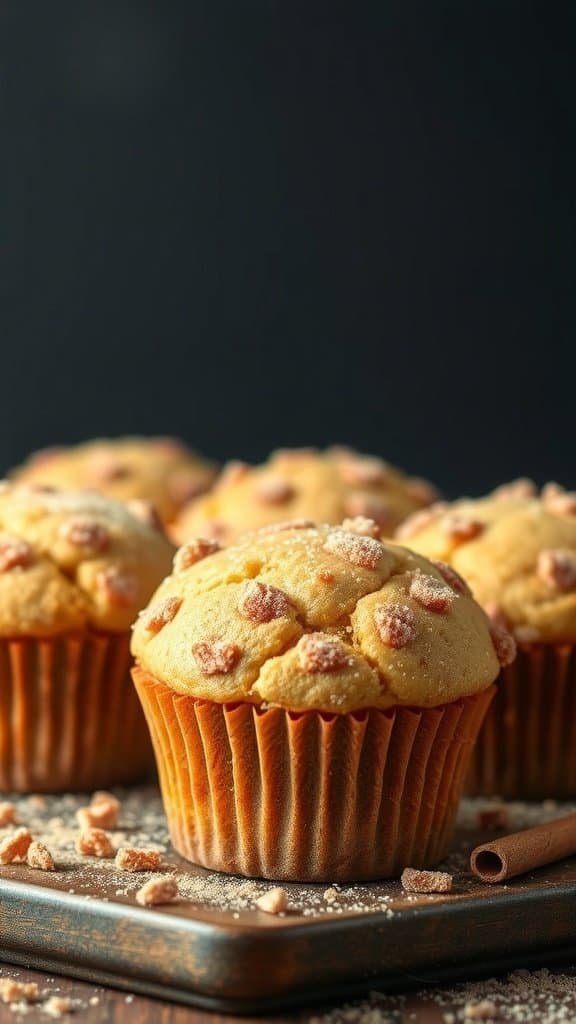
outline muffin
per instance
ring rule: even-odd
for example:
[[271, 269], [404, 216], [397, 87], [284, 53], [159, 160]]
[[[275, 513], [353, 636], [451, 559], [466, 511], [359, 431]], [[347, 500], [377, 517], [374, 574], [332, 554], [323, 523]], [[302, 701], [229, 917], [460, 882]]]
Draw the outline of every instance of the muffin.
[[312, 449], [280, 450], [272, 454], [265, 464], [251, 467], [235, 461], [226, 467], [212, 492], [188, 505], [175, 522], [172, 534], [177, 543], [183, 543], [191, 536], [214, 537], [224, 543], [232, 543], [248, 531], [290, 519], [308, 519], [337, 525], [346, 517], [363, 516], [377, 521], [380, 535], [390, 534], [407, 516], [437, 500], [438, 495], [434, 487], [426, 481], [408, 477], [379, 458], [359, 454], [347, 448], [334, 447], [323, 452]]
[[137, 780], [151, 765], [151, 748], [146, 726], [130, 678], [130, 626], [170, 567], [174, 549], [162, 533], [138, 520], [122, 505], [95, 493], [46, 491], [4, 483], [0, 489], [0, 790], [25, 791], [85, 790]]
[[[116, 439], [98, 439], [75, 446], [41, 450], [30, 456], [26, 462], [12, 472], [11, 477], [19, 482], [52, 486], [63, 488], [95, 490], [113, 499], [125, 502], [145, 500], [151, 504], [164, 523], [170, 523], [183, 505], [210, 487], [216, 474], [216, 467], [188, 449], [181, 441], [171, 438], [150, 438], [128, 437]], [[142, 515], [146, 511], [136, 504], [133, 508], [134, 513]]]
[[529, 799], [576, 797], [576, 496], [551, 483], [539, 494], [531, 481], [519, 480], [479, 500], [462, 500], [448, 506], [439, 505], [405, 523], [397, 534], [425, 556], [447, 562], [462, 575], [497, 627], [512, 631], [519, 647], [517, 660], [503, 668], [496, 697], [487, 716], [474, 756], [468, 786], [470, 793]]
[[476, 735], [490, 700], [499, 666], [486, 615], [465, 590], [459, 578], [403, 548], [367, 536], [365, 519], [344, 528], [287, 524], [264, 529], [220, 551], [216, 540], [196, 539], [177, 551], [173, 575], [163, 582], [135, 625], [132, 648], [137, 664], [132, 674], [151, 730], [172, 842], [182, 856], [212, 869], [270, 879], [333, 881], [370, 879], [398, 874], [406, 865], [424, 867], [438, 863], [448, 850], [462, 783]]

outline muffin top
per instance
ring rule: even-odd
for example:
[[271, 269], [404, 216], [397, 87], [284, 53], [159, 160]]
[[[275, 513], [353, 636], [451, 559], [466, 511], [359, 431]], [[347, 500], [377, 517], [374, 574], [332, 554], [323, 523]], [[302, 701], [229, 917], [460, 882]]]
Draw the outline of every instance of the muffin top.
[[314, 521], [337, 524], [347, 517], [366, 516], [378, 522], [381, 535], [389, 534], [411, 513], [428, 505], [439, 496], [428, 481], [408, 477], [379, 458], [359, 454], [348, 448], [334, 447], [323, 452], [312, 449], [280, 450], [272, 454], [266, 463], [253, 467], [237, 462], [227, 465], [213, 491], [184, 508], [172, 531], [177, 542], [185, 542], [189, 537], [198, 535], [214, 537], [224, 543], [232, 543], [247, 531], [288, 519], [309, 518]]
[[24, 483], [36, 483], [68, 489], [92, 489], [118, 500], [144, 499], [151, 502], [164, 522], [173, 520], [181, 506], [211, 486], [217, 468], [193, 452], [177, 439], [128, 437], [116, 439], [98, 439], [71, 447], [45, 449], [31, 455], [25, 463], [11, 473], [12, 478]]
[[132, 650], [142, 668], [176, 691], [221, 703], [238, 700], [282, 706], [295, 711], [309, 709], [339, 713], [367, 707], [385, 707], [402, 704], [424, 707], [442, 704], [486, 688], [498, 674], [497, 646], [503, 661], [513, 656], [510, 638], [501, 631], [490, 631], [490, 622], [455, 572], [398, 546], [376, 540], [377, 524], [360, 518], [344, 528], [287, 523], [265, 528], [229, 548], [220, 549], [216, 540], [196, 539], [183, 546], [175, 555], [173, 575], [163, 582], [134, 627]]
[[174, 549], [162, 532], [133, 516], [125, 505], [91, 492], [53, 491], [2, 482], [0, 489], [0, 635], [14, 638], [24, 636], [45, 637], [89, 627], [108, 632], [121, 632], [127, 630], [162, 578], [169, 572]]
[[449, 505], [438, 504], [411, 518], [399, 529], [397, 536], [428, 557], [446, 561], [466, 579], [476, 598], [496, 622], [511, 629], [520, 643], [576, 643], [576, 493], [565, 492], [558, 484], [547, 484], [539, 495], [532, 481], [520, 480], [499, 488], [487, 497], [476, 500], [464, 499]]

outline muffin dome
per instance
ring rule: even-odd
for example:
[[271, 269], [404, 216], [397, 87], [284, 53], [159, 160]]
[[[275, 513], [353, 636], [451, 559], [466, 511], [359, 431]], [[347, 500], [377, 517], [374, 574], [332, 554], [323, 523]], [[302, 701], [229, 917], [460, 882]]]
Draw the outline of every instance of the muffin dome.
[[160, 580], [170, 569], [173, 548], [162, 532], [134, 517], [124, 505], [94, 493], [45, 490], [3, 483], [0, 489], [0, 637], [48, 637], [90, 626], [97, 630], [116, 632], [126, 631]]
[[450, 505], [438, 504], [410, 519], [398, 530], [397, 538], [407, 540], [414, 549], [428, 557], [448, 562], [467, 580], [476, 598], [493, 617], [513, 630], [518, 640], [523, 642], [576, 643], [576, 494], [567, 492], [555, 484], [548, 484], [539, 495], [531, 481], [521, 480], [500, 488], [483, 499], [458, 501]]
[[184, 542], [193, 535], [212, 536], [224, 543], [231, 543], [248, 531], [270, 524], [296, 518], [335, 524], [347, 517], [364, 516], [376, 521], [380, 535], [388, 535], [411, 513], [428, 505], [438, 497], [436, 490], [427, 481], [409, 477], [377, 457], [361, 455], [349, 449], [334, 447], [323, 452], [312, 449], [280, 450], [272, 454], [266, 463], [253, 467], [240, 463], [231, 463], [224, 471], [213, 491], [186, 507], [174, 526], [173, 534], [177, 542]]
[[164, 522], [170, 522], [183, 504], [209, 487], [215, 475], [216, 467], [191, 451], [178, 439], [128, 437], [116, 439], [98, 439], [72, 447], [47, 449], [34, 454], [10, 475], [19, 482], [34, 483], [72, 489], [92, 489], [120, 501], [143, 499], [152, 504]]
[[142, 669], [175, 691], [219, 703], [242, 701], [300, 710], [312, 709], [340, 714], [366, 707], [383, 708], [403, 704], [430, 708], [488, 688], [498, 674], [499, 666], [487, 618], [457, 575], [399, 546], [375, 540], [376, 524], [361, 519], [340, 527], [285, 524], [265, 529], [224, 550], [213, 540], [192, 540], [176, 554], [173, 575], [164, 581], [136, 623], [131, 648]]

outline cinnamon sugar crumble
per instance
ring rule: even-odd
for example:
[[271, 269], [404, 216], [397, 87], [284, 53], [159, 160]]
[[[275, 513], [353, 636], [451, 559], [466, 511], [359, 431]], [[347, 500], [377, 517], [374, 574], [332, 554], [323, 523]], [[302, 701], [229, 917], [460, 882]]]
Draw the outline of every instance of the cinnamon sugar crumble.
[[55, 864], [52, 854], [44, 844], [38, 841], [32, 841], [28, 848], [26, 856], [27, 864], [33, 868], [44, 871], [55, 871]]
[[442, 561], [436, 560], [431, 563], [436, 567], [443, 577], [445, 581], [453, 590], [462, 595], [467, 596], [472, 596], [472, 592], [466, 581], [463, 578], [453, 567]]
[[126, 607], [134, 604], [138, 596], [138, 585], [136, 579], [131, 575], [115, 566], [109, 566], [97, 574], [97, 581], [105, 593], [110, 603], [119, 607]]
[[415, 535], [432, 523], [438, 520], [448, 507], [447, 502], [436, 502], [428, 507], [416, 512], [405, 520], [396, 531], [396, 537], [399, 539], [408, 539]]
[[409, 588], [409, 594], [421, 605], [428, 610], [440, 613], [446, 612], [454, 601], [456, 596], [453, 590], [444, 583], [434, 577], [418, 571], [414, 575]]
[[171, 876], [165, 876], [164, 878], [152, 879], [144, 884], [138, 891], [135, 898], [138, 903], [143, 906], [154, 906], [167, 904], [173, 902], [178, 896], [178, 887], [175, 879]]
[[145, 629], [154, 634], [158, 633], [166, 624], [173, 620], [183, 603], [183, 599], [179, 597], [174, 596], [165, 598], [151, 607], [145, 610], [141, 614], [141, 618]]
[[26, 541], [18, 537], [7, 534], [0, 534], [0, 572], [10, 571], [15, 568], [25, 568], [30, 564], [33, 558], [33, 550], [30, 544]]
[[352, 662], [349, 652], [340, 642], [322, 633], [310, 633], [301, 637], [297, 645], [298, 663], [301, 670], [307, 673], [320, 673], [337, 671], [349, 667]]
[[71, 998], [54, 995], [48, 998], [41, 1008], [43, 1013], [54, 1018], [60, 1018], [73, 1012], [74, 1010], [74, 1004]]
[[13, 803], [9, 801], [2, 801], [0, 804], [0, 827], [4, 827], [7, 825], [16, 823], [16, 809]]
[[176, 552], [173, 562], [173, 567], [175, 572], [182, 572], [203, 559], [221, 549], [220, 543], [215, 539], [200, 537], [192, 539], [184, 545]]
[[537, 575], [550, 589], [565, 592], [576, 589], [576, 552], [562, 549], [547, 549], [540, 552], [537, 565]]
[[75, 846], [77, 852], [85, 856], [92, 856], [102, 858], [112, 858], [115, 853], [113, 845], [109, 836], [105, 830], [98, 828], [89, 828], [83, 830], [77, 838]]
[[375, 520], [362, 515], [357, 515], [343, 520], [342, 525], [342, 529], [347, 532], [355, 533], [364, 536], [370, 537], [374, 539], [379, 539], [380, 533], [380, 528]]
[[272, 524], [268, 524], [258, 529], [257, 533], [261, 535], [273, 535], [282, 532], [292, 530], [315, 528], [315, 521], [302, 517], [297, 517], [291, 519]]
[[324, 546], [326, 550], [352, 564], [370, 570], [375, 570], [378, 566], [384, 551], [382, 543], [370, 537], [362, 536], [342, 530], [335, 530], [329, 534]]
[[256, 496], [262, 503], [275, 505], [285, 503], [295, 496], [295, 488], [289, 481], [279, 477], [277, 478], [271, 477], [259, 480], [255, 489]]
[[84, 517], [74, 517], [62, 523], [59, 529], [59, 534], [62, 539], [74, 547], [83, 549], [86, 553], [93, 554], [102, 553], [110, 544], [110, 535], [107, 527], [95, 520]]
[[470, 517], [459, 514], [452, 514], [447, 516], [442, 523], [442, 531], [451, 539], [457, 541], [468, 541], [476, 538], [483, 532], [485, 527], [483, 523]]
[[255, 903], [257, 908], [265, 913], [274, 914], [279, 914], [286, 911], [288, 904], [286, 891], [281, 887], [274, 887], [256, 899]]
[[21, 827], [0, 841], [0, 864], [4, 865], [25, 859], [29, 847], [32, 841], [32, 836], [30, 832], [27, 828]]
[[271, 621], [289, 615], [291, 603], [287, 595], [277, 587], [254, 580], [249, 580], [244, 583], [238, 606], [238, 610], [243, 617], [255, 623], [267, 623]]
[[401, 884], [404, 890], [408, 892], [425, 894], [432, 893], [443, 893], [451, 891], [453, 878], [452, 875], [446, 872], [421, 870], [407, 867], [402, 873], [401, 880]]
[[379, 526], [378, 537], [383, 530], [392, 526], [394, 521], [394, 514], [389, 502], [377, 496], [365, 494], [349, 494], [344, 501], [345, 511], [350, 518], [365, 518], [374, 520]]
[[374, 621], [376, 629], [381, 640], [385, 645], [394, 649], [400, 649], [413, 640], [416, 635], [416, 618], [412, 609], [405, 605], [396, 603], [387, 605], [377, 605], [374, 611]]
[[556, 483], [549, 483], [542, 489], [542, 499], [548, 510], [554, 514], [571, 516], [576, 515], [576, 493], [566, 491]]
[[506, 667], [511, 664], [515, 659], [517, 651], [516, 642], [512, 634], [504, 629], [490, 622], [490, 634], [497, 657], [501, 667]]
[[201, 672], [205, 675], [227, 674], [232, 671], [243, 653], [238, 645], [221, 640], [214, 640], [194, 643], [192, 647], [193, 656]]
[[155, 871], [160, 867], [161, 861], [160, 853], [155, 850], [127, 846], [119, 848], [115, 858], [115, 866], [121, 870], [138, 872], [143, 871]]

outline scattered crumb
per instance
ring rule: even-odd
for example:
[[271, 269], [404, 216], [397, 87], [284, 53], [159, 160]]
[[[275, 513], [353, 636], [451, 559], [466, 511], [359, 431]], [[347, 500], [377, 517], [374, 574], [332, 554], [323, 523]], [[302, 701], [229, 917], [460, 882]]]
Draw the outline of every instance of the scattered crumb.
[[338, 898], [338, 891], [335, 887], [330, 887], [324, 891], [323, 895], [323, 899], [326, 903], [331, 904], [335, 903]]
[[403, 872], [401, 878], [401, 883], [404, 890], [408, 892], [424, 894], [433, 893], [445, 893], [451, 890], [453, 880], [452, 875], [446, 872], [420, 870], [412, 868], [406, 868]]
[[33, 868], [45, 871], [55, 871], [55, 866], [53, 856], [46, 846], [42, 842], [34, 841], [29, 844], [26, 857], [27, 864]]
[[274, 887], [257, 898], [255, 902], [257, 908], [265, 913], [274, 914], [280, 914], [286, 911], [288, 903], [286, 891], [281, 887]]
[[0, 843], [0, 864], [5, 865], [25, 858], [29, 847], [32, 841], [32, 836], [28, 829], [24, 828], [19, 828], [13, 833], [3, 839]]
[[157, 870], [160, 866], [161, 860], [159, 852], [155, 850], [126, 846], [119, 849], [115, 858], [115, 866], [120, 869], [126, 871], [152, 871]]
[[9, 801], [2, 801], [0, 804], [0, 827], [4, 827], [10, 824], [16, 824], [16, 810], [14, 804]]
[[41, 1006], [42, 1012], [54, 1018], [58, 1018], [74, 1012], [74, 1004], [70, 998], [56, 995], [49, 997]]
[[485, 1021], [493, 1019], [499, 1014], [493, 1001], [489, 999], [484, 999], [479, 1002], [467, 1002], [464, 1007], [464, 1016], [466, 1020], [478, 1020]]
[[83, 829], [94, 827], [107, 828], [115, 828], [118, 823], [120, 804], [119, 800], [112, 794], [105, 791], [96, 791], [93, 796], [89, 807], [79, 808], [76, 814], [78, 822]]
[[77, 852], [86, 856], [92, 856], [102, 858], [110, 858], [114, 856], [115, 850], [107, 832], [99, 828], [89, 828], [83, 830], [78, 836], [75, 845]]
[[152, 906], [170, 903], [174, 901], [178, 895], [178, 886], [176, 880], [171, 876], [164, 876], [166, 877], [151, 880], [147, 882], [140, 888], [136, 894], [136, 901], [143, 906]]
[[37, 983], [33, 982], [26, 983], [18, 981], [12, 978], [2, 978], [0, 981], [0, 998], [4, 1003], [9, 1004], [22, 1001], [26, 1003], [36, 1002], [39, 998], [39, 991]]

